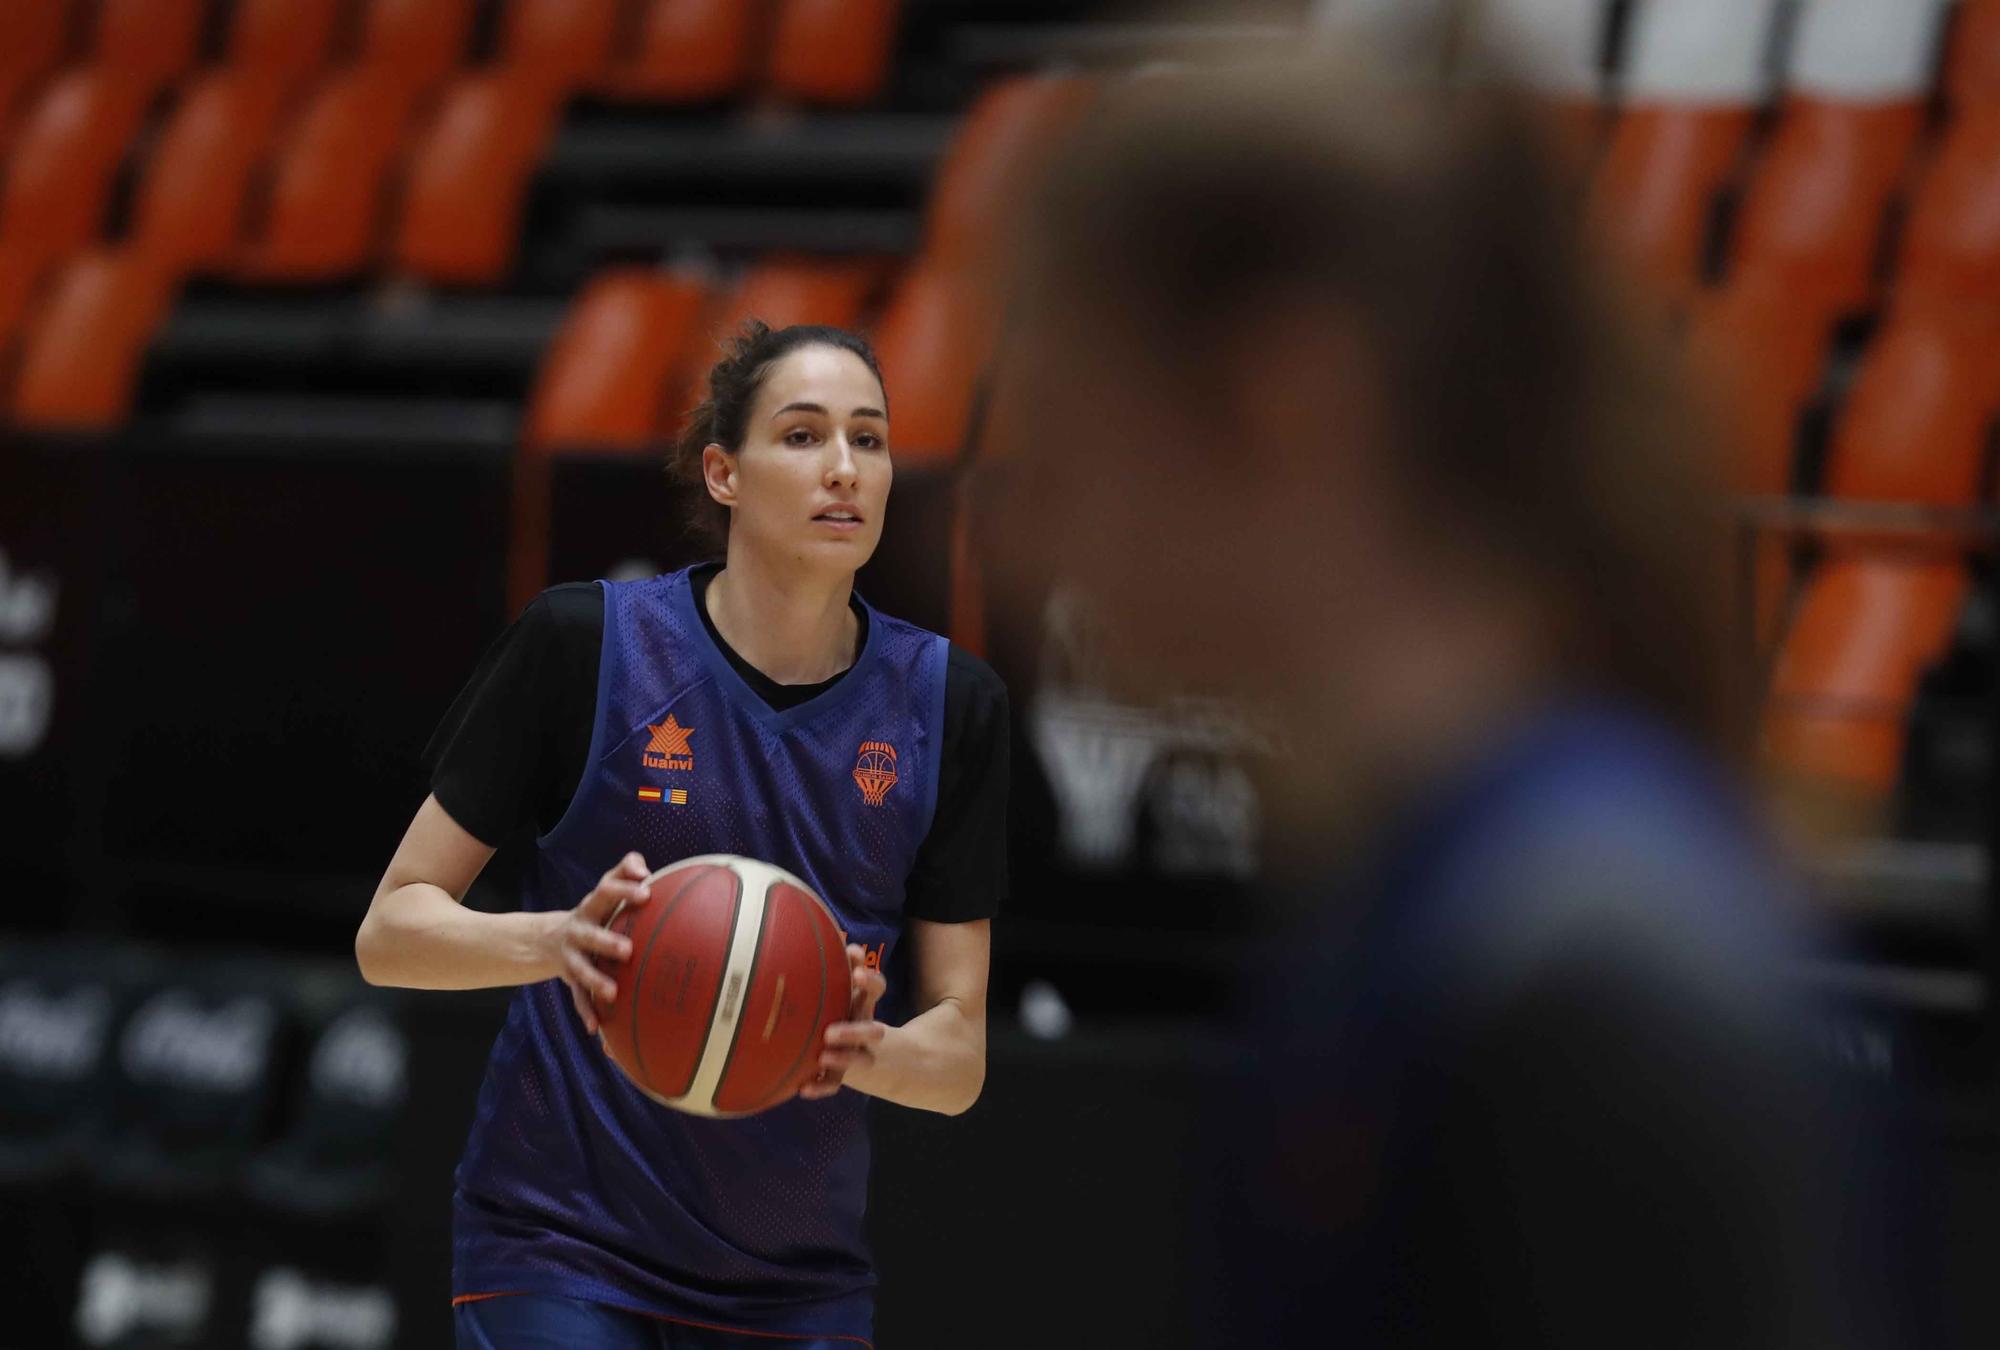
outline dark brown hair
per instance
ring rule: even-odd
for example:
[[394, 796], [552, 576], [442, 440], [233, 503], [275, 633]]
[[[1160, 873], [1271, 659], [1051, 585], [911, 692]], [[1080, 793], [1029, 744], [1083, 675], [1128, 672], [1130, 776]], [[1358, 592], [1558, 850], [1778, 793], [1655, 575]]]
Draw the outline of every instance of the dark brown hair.
[[1728, 730], [1727, 537], [1719, 495], [1708, 486], [1701, 443], [1678, 415], [1679, 402], [1631, 327], [1597, 292], [1564, 188], [1544, 154], [1545, 132], [1529, 105], [1496, 86], [1449, 89], [1418, 80], [1399, 82], [1316, 58], [1250, 70], [1178, 73], [1135, 80], [1112, 96], [1046, 177], [1017, 262], [1022, 317], [1085, 313], [1097, 332], [1155, 364], [1175, 363], [1166, 383], [1185, 389], [1213, 364], [1214, 343], [1255, 343], [1259, 315], [1278, 297], [1324, 301], [1351, 317], [1379, 357], [1397, 469], [1439, 541], [1464, 542], [1535, 579], [1570, 676], [1605, 693], [1633, 698], [1717, 744]]
[[730, 511], [705, 491], [702, 459], [705, 448], [713, 442], [733, 452], [742, 448], [748, 417], [773, 366], [788, 355], [807, 346], [824, 345], [847, 351], [860, 358], [883, 387], [884, 413], [888, 412], [886, 387], [874, 350], [864, 338], [847, 330], [823, 325], [795, 325], [774, 330], [758, 319], [752, 319], [724, 345], [725, 356], [710, 369], [707, 379], [708, 397], [684, 416], [682, 431], [670, 453], [669, 475], [694, 489], [686, 524], [694, 541], [704, 552], [719, 555], [727, 544]]

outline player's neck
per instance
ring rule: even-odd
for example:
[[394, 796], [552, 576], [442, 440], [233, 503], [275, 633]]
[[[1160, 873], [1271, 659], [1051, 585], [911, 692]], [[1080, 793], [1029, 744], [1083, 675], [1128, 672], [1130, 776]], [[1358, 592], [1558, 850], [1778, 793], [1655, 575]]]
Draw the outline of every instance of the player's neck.
[[781, 572], [764, 566], [754, 557], [732, 549], [724, 567], [711, 581], [706, 592], [706, 610], [726, 644], [753, 667], [780, 685], [814, 684], [829, 680], [850, 667], [856, 658], [859, 624], [850, 606], [852, 575], [833, 578]]

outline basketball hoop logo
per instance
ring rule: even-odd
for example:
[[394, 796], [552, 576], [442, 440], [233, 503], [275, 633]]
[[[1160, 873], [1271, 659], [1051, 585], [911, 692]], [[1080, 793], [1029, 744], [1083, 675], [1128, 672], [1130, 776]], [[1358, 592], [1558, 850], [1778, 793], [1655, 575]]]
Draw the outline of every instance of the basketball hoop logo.
[[866, 803], [871, 806], [881, 806], [886, 794], [899, 780], [896, 768], [897, 755], [895, 749], [886, 743], [870, 741], [861, 745], [853, 775]]

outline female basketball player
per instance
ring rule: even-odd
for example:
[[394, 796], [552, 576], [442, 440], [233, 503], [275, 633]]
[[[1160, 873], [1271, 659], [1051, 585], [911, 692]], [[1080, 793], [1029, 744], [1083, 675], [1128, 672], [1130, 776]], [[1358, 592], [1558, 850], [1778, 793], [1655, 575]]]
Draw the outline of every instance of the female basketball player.
[[[369, 981], [424, 989], [522, 986], [496, 1044], [456, 1183], [454, 1305], [460, 1346], [702, 1346], [791, 1341], [868, 1343], [874, 1278], [861, 1230], [869, 1162], [863, 1096], [951, 1114], [965, 1110], [982, 1087], [989, 928], [1005, 880], [1006, 696], [989, 668], [943, 639], [870, 609], [852, 588], [880, 537], [892, 479], [889, 402], [869, 346], [840, 329], [750, 325], [719, 364], [676, 452], [676, 470], [705, 487], [706, 526], [722, 541], [723, 561], [641, 581], [557, 586], [538, 597], [487, 655], [431, 743], [432, 789], [391, 861], [356, 940]], [[748, 1119], [716, 1120], [675, 1113], [640, 1094], [598, 1048], [591, 1000], [609, 998], [629, 943], [603, 926], [619, 902], [645, 903], [648, 868], [711, 851], [751, 855], [798, 873], [825, 898], [852, 939], [853, 1018], [826, 1031], [820, 1077], [793, 1101]], [[527, 828], [539, 836], [520, 912], [480, 914], [459, 903], [498, 844]], [[874, 1018], [888, 955], [909, 936], [907, 1019], [891, 1027]], [[895, 782], [864, 797], [853, 773], [864, 743], [894, 747]], [[635, 801], [632, 778], [675, 791]]]

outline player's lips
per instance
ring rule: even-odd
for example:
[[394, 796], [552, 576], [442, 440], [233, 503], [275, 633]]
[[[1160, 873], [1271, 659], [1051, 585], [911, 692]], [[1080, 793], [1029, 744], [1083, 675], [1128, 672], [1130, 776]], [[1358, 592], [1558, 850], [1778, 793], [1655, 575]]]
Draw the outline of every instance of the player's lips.
[[857, 530], [863, 524], [863, 517], [857, 508], [844, 505], [836, 505], [828, 508], [815, 515], [812, 519], [817, 523], [821, 523], [843, 531]]

